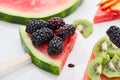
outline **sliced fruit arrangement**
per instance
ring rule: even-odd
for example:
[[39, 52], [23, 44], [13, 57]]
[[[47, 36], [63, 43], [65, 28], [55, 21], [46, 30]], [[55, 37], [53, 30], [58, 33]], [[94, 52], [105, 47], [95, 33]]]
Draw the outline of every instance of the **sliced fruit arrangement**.
[[73, 23], [79, 32], [82, 34], [84, 38], [88, 38], [91, 34], [93, 31], [93, 25], [90, 21], [82, 19], [77, 19], [79, 20], [75, 20]]
[[14, 23], [21, 24], [26, 24], [28, 20], [35, 19], [42, 19], [47, 20], [54, 16], [65, 17], [72, 13], [74, 11], [75, 11], [82, 1], [83, 0], [53, 0], [52, 2], [49, 0], [19, 0], [21, 1], [16, 0], [12, 1], [14, 0], [10, 1], [12, 0], [0, 0], [0, 20], [1, 20]]
[[107, 35], [100, 39], [95, 45], [93, 49], [93, 52], [88, 63], [88, 65], [85, 73], [84, 76], [83, 80], [120, 80], [120, 43], [119, 45], [120, 41], [120, 28], [116, 26], [112, 26], [106, 31]]
[[109, 21], [117, 19], [119, 19], [120, 17], [119, 13], [120, 15], [120, 0], [101, 0], [100, 3], [98, 3], [99, 8], [97, 12], [96, 13], [95, 17], [94, 18], [94, 23], [97, 23]]
[[31, 55], [33, 63], [40, 68], [47, 71], [57, 75], [60, 74], [61, 71], [67, 59], [67, 58], [72, 50], [74, 46], [77, 36], [76, 29], [74, 25], [72, 24], [66, 24], [62, 18], [58, 17], [53, 17], [48, 20], [49, 21], [39, 20], [31, 20], [27, 22], [26, 26], [19, 27], [19, 31], [22, 44], [25, 51]]

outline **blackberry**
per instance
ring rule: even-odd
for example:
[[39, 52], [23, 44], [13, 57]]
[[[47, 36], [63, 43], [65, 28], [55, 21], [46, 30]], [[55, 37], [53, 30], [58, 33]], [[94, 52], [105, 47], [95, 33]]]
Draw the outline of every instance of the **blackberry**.
[[109, 37], [109, 38], [113, 44], [114, 44], [118, 47], [120, 48], [120, 28], [116, 26], [111, 26], [106, 32]]
[[68, 24], [65, 24], [67, 25], [64, 25], [64, 27], [60, 27], [57, 31], [56, 29], [56, 35], [64, 39], [69, 37], [73, 35], [74, 35], [76, 28], [75, 29], [74, 25], [70, 24], [72, 25]]
[[47, 22], [46, 22], [42, 20], [31, 20], [27, 22], [26, 27], [26, 32], [30, 34], [31, 34], [37, 30], [38, 30], [44, 27], [47, 27]]
[[55, 30], [59, 28], [60, 27], [64, 26], [65, 24], [65, 23], [62, 18], [58, 17], [54, 17], [49, 20], [48, 21], [48, 28], [52, 28], [50, 29]]
[[56, 36], [51, 40], [50, 41], [48, 45], [48, 50], [47, 50], [49, 55], [51, 56], [55, 55], [59, 55], [61, 52], [62, 54], [63, 46], [62, 38], [61, 38], [57, 36]]
[[32, 36], [31, 34], [31, 39], [33, 43], [35, 46], [39, 46], [44, 44], [48, 41], [54, 37], [54, 34], [52, 30], [48, 28], [40, 28], [42, 29], [35, 31], [37, 32], [33, 32]]

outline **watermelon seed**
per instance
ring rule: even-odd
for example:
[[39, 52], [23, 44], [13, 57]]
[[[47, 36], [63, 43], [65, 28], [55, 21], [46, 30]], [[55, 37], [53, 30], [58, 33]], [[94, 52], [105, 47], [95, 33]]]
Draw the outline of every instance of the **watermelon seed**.
[[73, 68], [75, 65], [71, 63], [67, 65], [69, 66], [67, 67]]

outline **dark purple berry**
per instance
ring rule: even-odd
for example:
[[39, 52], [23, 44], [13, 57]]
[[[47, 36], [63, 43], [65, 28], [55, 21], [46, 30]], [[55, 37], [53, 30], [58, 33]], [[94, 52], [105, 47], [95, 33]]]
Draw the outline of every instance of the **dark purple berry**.
[[62, 53], [63, 47], [63, 45], [62, 38], [61, 38], [57, 36], [56, 36], [51, 40], [50, 41], [48, 45], [48, 50], [47, 50], [49, 55], [51, 56], [58, 55], [61, 53]]
[[65, 23], [62, 18], [58, 17], [54, 17], [49, 20], [48, 21], [48, 26], [47, 27], [53, 30], [55, 30], [65, 25]]
[[38, 30], [44, 27], [47, 27], [47, 22], [46, 22], [42, 20], [31, 20], [27, 22], [26, 27], [26, 32], [30, 34], [31, 34], [37, 30]]
[[108, 32], [106, 32], [109, 37], [109, 38], [113, 44], [114, 44], [118, 47], [120, 48], [120, 28], [116, 26], [112, 26], [106, 31]]
[[35, 46], [39, 46], [44, 44], [54, 37], [54, 34], [52, 30], [48, 28], [40, 28], [42, 29], [35, 31], [37, 32], [33, 32], [32, 36], [31, 34], [31, 39], [33, 43]]
[[65, 39], [73, 35], [74, 35], [76, 28], [75, 29], [74, 25], [70, 24], [72, 25], [69, 24], [64, 25], [63, 27], [61, 27], [56, 31], [56, 35], [64, 39]]

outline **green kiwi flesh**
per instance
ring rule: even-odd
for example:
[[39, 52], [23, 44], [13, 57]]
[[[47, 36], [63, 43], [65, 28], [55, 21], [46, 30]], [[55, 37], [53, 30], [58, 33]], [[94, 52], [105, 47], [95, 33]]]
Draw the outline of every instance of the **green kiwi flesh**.
[[118, 78], [119, 76], [120, 78], [120, 58], [116, 55], [115, 55], [112, 60], [112, 62], [116, 70], [119, 74]]
[[101, 77], [100, 76], [102, 72], [102, 58], [98, 57], [99, 58], [96, 58], [88, 64], [87, 72], [88, 76], [91, 80], [101, 80]]
[[110, 57], [112, 57], [117, 54], [120, 58], [120, 49], [113, 44], [109, 39], [108, 36], [105, 36], [103, 37], [98, 41], [97, 42], [93, 48], [93, 53], [95, 57], [102, 56], [104, 57], [107, 53]]
[[112, 57], [117, 54], [120, 58], [120, 49], [117, 47], [111, 42], [108, 44], [108, 51], [107, 51], [110, 56], [111, 57]]
[[92, 80], [101, 80], [101, 74], [104, 75], [109, 78], [120, 78], [120, 57], [119, 59], [120, 55], [120, 49], [117, 47], [110, 41], [108, 36], [105, 36], [103, 37], [98, 41], [97, 42], [93, 48], [93, 54], [95, 57], [95, 59], [88, 64], [88, 68], [87, 71], [88, 77]]
[[93, 53], [95, 57], [101, 57], [106, 55], [107, 54], [107, 50], [108, 38], [109, 37], [105, 36], [103, 37], [97, 42], [93, 48]]
[[93, 31], [93, 25], [90, 21], [86, 20], [84, 20], [78, 19], [79, 20], [75, 20], [73, 23], [81, 34], [82, 34], [84, 38], [87, 38], [89, 35], [90, 37], [90, 35]]
[[111, 78], [120, 77], [120, 73], [117, 71], [120, 70], [120, 59], [116, 54], [112, 59], [107, 61], [105, 65], [103, 65], [103, 73], [106, 77]]

